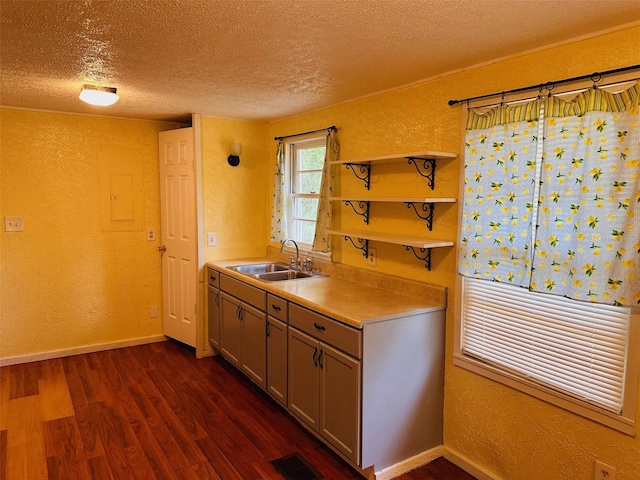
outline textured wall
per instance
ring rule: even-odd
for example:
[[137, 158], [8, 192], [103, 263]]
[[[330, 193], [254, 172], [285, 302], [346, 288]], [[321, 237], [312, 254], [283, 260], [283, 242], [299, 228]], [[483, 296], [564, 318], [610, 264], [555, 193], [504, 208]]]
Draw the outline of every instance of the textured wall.
[[[215, 232], [217, 236], [217, 247], [205, 247], [205, 261], [211, 261], [221, 259], [228, 259], [265, 256], [267, 229], [268, 185], [273, 182], [267, 178], [267, 127], [266, 123], [235, 121], [202, 116], [201, 126], [204, 223], [204, 245], [207, 245], [207, 232]], [[240, 164], [235, 167], [230, 166], [227, 161], [230, 150], [230, 143], [243, 143]]]
[[[453, 74], [421, 84], [344, 104], [305, 115], [272, 123], [269, 129], [269, 137], [337, 125], [341, 144], [341, 159], [356, 158], [425, 150], [461, 152], [463, 106], [448, 107], [447, 100], [488, 93], [640, 63], [640, 26], [569, 44], [526, 54]], [[640, 471], [640, 439], [630, 437], [453, 366], [453, 309], [449, 308], [447, 314], [447, 352], [445, 398], [445, 445], [500, 478], [523, 480], [558, 479], [587, 480], [593, 479], [594, 459], [598, 458], [616, 468], [617, 480], [637, 479]], [[435, 252], [434, 267], [430, 273], [402, 247], [378, 243], [378, 271], [445, 285], [450, 289], [450, 308], [455, 296], [455, 256], [453, 248]], [[439, 210], [437, 206], [433, 232], [429, 233], [406, 213], [390, 207], [373, 204], [371, 228], [379, 225], [381, 230], [419, 233], [419, 226], [425, 235], [453, 239], [457, 237], [458, 205]], [[374, 180], [369, 195], [427, 195], [431, 193], [405, 166], [374, 166]], [[461, 162], [457, 160], [438, 163], [434, 194], [457, 197]], [[348, 243], [335, 238], [335, 259], [351, 265], [368, 268], [365, 259]], [[361, 228], [362, 219], [340, 206], [337, 217], [337, 225]], [[342, 195], [367, 192], [342, 169]], [[269, 158], [275, 157], [275, 142], [270, 141]]]
[[144, 165], [144, 226], [154, 228], [160, 236], [157, 132], [176, 127], [168, 124], [6, 109], [1, 109], [0, 189], [2, 193], [0, 216], [21, 215], [24, 221], [24, 233], [0, 233], [2, 256], [0, 260], [0, 358], [19, 356], [158, 335], [162, 333], [161, 319], [149, 319], [149, 305], [161, 305], [160, 256], [156, 250], [157, 242], [146, 242], [146, 232], [101, 232], [100, 225], [98, 186], [98, 150], [104, 147], [135, 149], [141, 152]]

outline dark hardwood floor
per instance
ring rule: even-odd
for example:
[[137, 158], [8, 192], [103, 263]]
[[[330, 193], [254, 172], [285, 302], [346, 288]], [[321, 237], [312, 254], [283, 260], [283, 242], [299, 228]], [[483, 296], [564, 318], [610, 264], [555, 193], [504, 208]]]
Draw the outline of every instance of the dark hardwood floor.
[[[220, 357], [197, 360], [192, 350], [169, 341], [0, 368], [0, 480], [39, 479], [121, 479], [246, 480], [283, 478], [269, 462], [298, 451], [306, 461], [326, 479], [363, 479], [356, 472], [301, 427], [266, 394]], [[474, 480], [470, 476], [441, 457], [423, 467], [400, 476], [398, 480]]]

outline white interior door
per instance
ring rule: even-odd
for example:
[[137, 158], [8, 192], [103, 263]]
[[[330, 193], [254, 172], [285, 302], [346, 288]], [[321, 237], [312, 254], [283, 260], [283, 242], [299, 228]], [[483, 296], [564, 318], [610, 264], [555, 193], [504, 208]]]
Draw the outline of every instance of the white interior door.
[[159, 133], [159, 159], [162, 245], [166, 248], [162, 255], [163, 311], [163, 326], [165, 335], [194, 347], [196, 342], [197, 239], [194, 140], [192, 127]]

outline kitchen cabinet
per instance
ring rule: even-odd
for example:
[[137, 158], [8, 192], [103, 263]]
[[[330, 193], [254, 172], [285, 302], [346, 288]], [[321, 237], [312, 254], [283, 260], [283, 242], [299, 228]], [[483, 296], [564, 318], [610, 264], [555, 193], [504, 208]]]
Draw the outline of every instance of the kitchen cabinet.
[[260, 386], [266, 389], [266, 327], [267, 323], [265, 310], [266, 296], [265, 292], [232, 278], [221, 274], [220, 331], [220, 353], [242, 371], [251, 379]]
[[287, 390], [288, 380], [288, 366], [287, 362], [288, 348], [288, 301], [268, 293], [267, 300], [267, 392], [282, 405], [286, 408], [288, 394]]
[[[300, 423], [344, 460], [370, 479], [371, 472], [378, 472], [442, 445], [443, 419], [445, 321], [446, 291], [443, 287], [430, 287], [425, 296], [407, 296], [334, 277], [265, 283], [244, 276], [225, 266], [235, 264], [227, 261], [217, 268], [220, 274], [220, 350], [222, 355], [260, 385]], [[252, 322], [257, 328], [243, 330], [244, 317], [237, 312], [255, 316]], [[247, 348], [251, 348], [257, 361], [247, 361], [244, 357]], [[254, 343], [248, 342], [249, 331], [255, 332]], [[261, 372], [262, 362], [266, 363], [266, 374]]]
[[218, 351], [220, 348], [220, 301], [219, 278], [219, 273], [211, 268], [207, 268], [208, 282], [208, 337], [211, 347]]
[[359, 340], [360, 332], [316, 313], [295, 305], [290, 305], [289, 349], [289, 408], [290, 412], [352, 462], [359, 464], [361, 362], [328, 343], [332, 340], [353, 354], [360, 352]]

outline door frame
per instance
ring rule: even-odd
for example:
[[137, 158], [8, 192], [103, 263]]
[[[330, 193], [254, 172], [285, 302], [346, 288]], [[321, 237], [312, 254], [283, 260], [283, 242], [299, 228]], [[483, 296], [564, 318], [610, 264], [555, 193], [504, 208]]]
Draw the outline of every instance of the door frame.
[[214, 355], [214, 351], [211, 348], [204, 334], [205, 329], [203, 324], [206, 320], [205, 316], [208, 307], [205, 304], [207, 287], [205, 267], [204, 199], [203, 188], [202, 142], [201, 114], [192, 114], [192, 125], [194, 137], [194, 160], [195, 164], [196, 222], [197, 248], [196, 246], [197, 270], [196, 301], [196, 357], [201, 358]]

